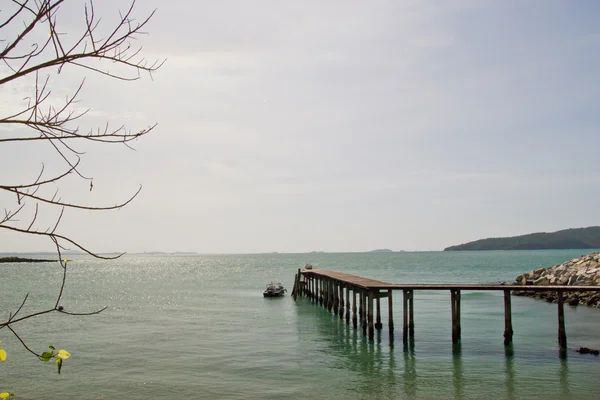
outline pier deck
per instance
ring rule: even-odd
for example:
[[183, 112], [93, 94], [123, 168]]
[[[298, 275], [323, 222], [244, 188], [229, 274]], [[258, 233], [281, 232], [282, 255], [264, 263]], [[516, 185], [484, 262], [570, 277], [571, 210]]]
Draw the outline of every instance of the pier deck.
[[318, 269], [312, 269], [310, 270], [300, 270], [300, 273], [305, 276], [319, 276], [337, 280], [337, 281], [356, 286], [366, 290], [402, 290], [406, 289], [437, 290], [480, 290], [487, 291], [514, 290], [537, 291], [600, 291], [600, 287], [596, 286], [536, 285], [519, 285], [493, 284], [491, 283], [485, 284], [397, 284], [375, 280], [345, 273], [330, 270]]
[[564, 313], [564, 292], [585, 291], [600, 291], [600, 286], [530, 285], [482, 284], [399, 284], [381, 281], [336, 271], [321, 269], [298, 269], [295, 279], [292, 294], [294, 298], [304, 295], [343, 318], [345, 314], [346, 323], [350, 324], [351, 318], [354, 328], [357, 328], [359, 319], [364, 334], [368, 334], [369, 340], [374, 340], [374, 329], [382, 329], [380, 305], [380, 298], [388, 298], [388, 324], [391, 338], [394, 332], [392, 296], [394, 290], [403, 292], [403, 339], [405, 343], [414, 336], [414, 291], [439, 290], [450, 290], [452, 326], [452, 343], [459, 343], [461, 334], [460, 312], [461, 306], [461, 291], [504, 291], [504, 345], [511, 345], [513, 336], [511, 304], [511, 291], [556, 292], [558, 307], [558, 341], [561, 354], [565, 354], [567, 347]]

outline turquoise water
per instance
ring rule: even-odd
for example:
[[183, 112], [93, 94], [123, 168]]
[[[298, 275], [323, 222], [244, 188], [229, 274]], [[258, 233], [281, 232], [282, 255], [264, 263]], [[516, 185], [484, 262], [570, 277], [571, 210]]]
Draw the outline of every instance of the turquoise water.
[[[332, 399], [476, 399], [485, 398], [508, 399], [600, 399], [600, 358], [574, 352], [580, 346], [600, 348], [600, 309], [566, 307], [566, 317], [569, 352], [565, 361], [558, 356], [556, 305], [521, 297], [513, 297], [514, 350], [508, 353], [503, 346], [503, 298], [501, 293], [462, 292], [462, 343], [452, 348], [449, 292], [415, 292], [415, 343], [405, 348], [401, 340], [402, 302], [400, 294], [394, 298], [396, 333], [391, 341], [386, 326], [371, 343], [335, 316], [303, 298], [295, 302], [291, 297], [266, 299], [261, 296], [266, 282], [279, 279], [291, 291], [295, 271], [308, 262], [320, 267], [398, 283], [407, 282], [434, 283], [454, 282], [473, 283], [511, 281], [519, 274], [544, 266], [551, 266], [588, 252], [583, 250], [555, 251], [388, 253], [372, 254], [286, 254], [187, 256], [150, 256], [132, 255], [110, 262], [79, 257], [71, 263], [63, 305], [67, 311], [88, 311], [108, 305], [105, 312], [90, 317], [44, 316], [14, 326], [31, 347], [42, 352], [48, 344], [71, 351], [72, 357], [66, 361], [61, 376], [57, 375], [55, 365], [42, 363], [26, 352], [6, 329], [0, 330], [0, 338], [10, 357], [0, 367], [0, 389], [16, 393], [19, 399], [154, 399], [253, 399], [257, 398]], [[0, 310], [3, 319], [20, 304], [25, 293], [30, 293], [25, 312], [52, 304], [61, 277], [58, 266], [46, 264], [0, 264]], [[383, 301], [384, 325], [388, 322]]]

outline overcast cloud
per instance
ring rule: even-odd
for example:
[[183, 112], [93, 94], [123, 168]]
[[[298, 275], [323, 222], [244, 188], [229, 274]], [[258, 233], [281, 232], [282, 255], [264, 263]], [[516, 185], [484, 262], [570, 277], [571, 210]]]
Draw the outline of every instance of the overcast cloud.
[[[141, 43], [148, 58], [168, 59], [154, 78], [125, 83], [71, 68], [64, 71], [54, 85], [56, 93], [68, 93], [87, 75], [81, 106], [93, 109], [84, 125], [112, 123], [140, 129], [157, 122], [156, 130], [133, 144], [136, 152], [120, 146], [88, 146], [81, 168], [95, 179], [93, 192], [86, 181], [71, 179], [59, 187], [63, 198], [95, 204], [116, 203], [143, 185], [141, 195], [127, 208], [110, 213], [68, 212], [60, 229], [96, 251], [195, 251], [205, 253], [360, 251], [374, 249], [435, 250], [479, 238], [600, 225], [597, 206], [600, 195], [600, 112], [600, 4], [590, 1], [359, 1], [228, 1], [138, 0], [135, 13], [139, 18], [158, 8]], [[0, 183], [34, 178], [43, 160], [49, 169], [62, 166], [49, 147], [29, 150], [23, 146], [3, 146]], [[0, 251], [52, 250], [52, 243], [0, 232]], [[0, 88], [0, 108], [10, 107], [25, 97], [29, 83], [24, 81]], [[82, 19], [82, 2], [68, 0], [61, 10], [65, 28], [77, 30]], [[126, 4], [113, 0], [96, 4], [107, 26]], [[13, 198], [1, 195], [1, 207], [14, 208]]]

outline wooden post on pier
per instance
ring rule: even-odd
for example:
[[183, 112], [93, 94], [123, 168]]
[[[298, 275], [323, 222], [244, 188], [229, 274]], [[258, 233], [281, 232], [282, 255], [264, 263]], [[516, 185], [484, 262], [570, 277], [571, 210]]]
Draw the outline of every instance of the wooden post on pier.
[[390, 335], [392, 335], [394, 330], [393, 316], [392, 295], [392, 290], [388, 289], [388, 323]]
[[380, 294], [378, 290], [376, 294], [376, 318], [375, 327], [376, 329], [380, 329], [382, 328], [381, 315], [380, 296]]
[[334, 305], [334, 281], [330, 279], [328, 281], [328, 304], [327, 308], [329, 312], [331, 312]]
[[339, 312], [338, 314], [341, 319], [345, 318], [344, 317], [344, 305], [345, 307], [344, 298], [344, 286], [341, 282], [339, 285], [339, 294], [340, 292], [339, 299]]
[[319, 287], [318, 296], [318, 302], [322, 307], [324, 300], [324, 281], [322, 277], [319, 277], [318, 280], [318, 289]]
[[452, 343], [459, 343], [461, 336], [460, 311], [460, 290], [451, 290], [451, 297], [452, 319]]
[[368, 291], [368, 339], [371, 341], [375, 340], [374, 339], [374, 329], [373, 312], [373, 308], [374, 292], [372, 291]]
[[295, 301], [297, 298], [298, 292], [300, 288], [300, 283], [299, 285], [300, 279], [300, 275], [301, 277], [300, 271], [302, 270], [298, 269], [298, 272], [295, 277], [294, 286], [292, 292], [294, 299]]
[[409, 334], [411, 338], [414, 338], [414, 294], [412, 289], [410, 290], [409, 291], [409, 297], [408, 301], [409, 309], [409, 320], [408, 322]]
[[513, 334], [512, 323], [511, 300], [511, 290], [504, 290], [504, 304], [505, 320], [504, 341], [504, 345], [507, 346], [512, 343]]
[[405, 289], [404, 291], [403, 289], [403, 342], [407, 344], [408, 338], [408, 293], [409, 291]]
[[567, 349], [567, 340], [565, 326], [564, 309], [564, 305], [563, 292], [559, 290], [558, 293], [558, 335], [559, 349], [561, 353], [566, 353]]
[[346, 312], [345, 316], [346, 318], [346, 322], [349, 326], [350, 322], [350, 290], [349, 286], [346, 286], [345, 291], [346, 289]]
[[333, 311], [336, 316], [338, 314], [339, 300], [339, 292], [338, 283], [335, 281], [332, 282], [333, 292]]
[[360, 295], [361, 300], [360, 304], [361, 310], [360, 308], [361, 323], [362, 327], [363, 335], [367, 335], [367, 324], [366, 299], [366, 295], [365, 291], [361, 290]]
[[357, 312], [356, 297], [357, 293], [355, 288], [353, 288], [352, 293], [353, 293], [352, 298], [352, 317], [353, 325], [354, 329], [357, 329]]

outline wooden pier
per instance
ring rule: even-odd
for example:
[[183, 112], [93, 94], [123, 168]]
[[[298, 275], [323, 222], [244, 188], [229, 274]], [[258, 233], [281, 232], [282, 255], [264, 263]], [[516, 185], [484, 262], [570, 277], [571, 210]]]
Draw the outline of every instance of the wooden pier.
[[373, 341], [375, 329], [383, 329], [380, 305], [381, 299], [388, 299], [388, 327], [391, 337], [394, 332], [392, 297], [393, 291], [403, 291], [403, 340], [406, 344], [410, 338], [414, 338], [414, 292], [420, 290], [445, 290], [450, 292], [452, 331], [452, 343], [459, 343], [461, 338], [461, 291], [504, 291], [504, 345], [511, 345], [513, 337], [511, 299], [511, 291], [549, 291], [558, 293], [558, 341], [560, 353], [565, 353], [567, 348], [567, 340], [565, 328], [563, 293], [573, 291], [600, 291], [600, 286], [571, 286], [555, 285], [549, 286], [486, 284], [397, 284], [375, 280], [335, 271], [320, 269], [298, 269], [295, 279], [292, 294], [295, 301], [298, 296], [304, 296], [342, 318], [356, 329], [360, 326], [364, 335], [368, 335], [368, 339]]

